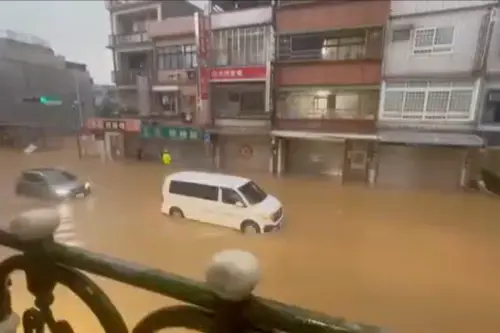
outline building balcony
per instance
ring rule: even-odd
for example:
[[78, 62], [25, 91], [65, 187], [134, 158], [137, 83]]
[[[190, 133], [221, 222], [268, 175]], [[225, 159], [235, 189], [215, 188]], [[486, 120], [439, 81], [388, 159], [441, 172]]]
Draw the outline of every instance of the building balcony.
[[378, 105], [379, 91], [374, 89], [358, 90], [340, 90], [330, 89], [331, 90], [289, 91], [283, 91], [278, 94], [277, 107], [277, 111], [275, 115], [275, 125], [276, 129], [291, 130], [341, 131], [352, 131], [356, 132], [374, 129]]
[[359, 61], [366, 60], [381, 60], [383, 51], [383, 38], [382, 29], [379, 28], [375, 29], [352, 29], [329, 32], [300, 34], [282, 35], [279, 38], [279, 43], [277, 59], [280, 62], [323, 62]]
[[153, 1], [141, 0], [105, 0], [105, 3], [106, 9], [111, 10], [119, 9], [130, 8], [137, 6], [144, 5], [144, 4], [152, 2]]
[[112, 74], [112, 82], [116, 84], [114, 85], [121, 86], [136, 86], [137, 84], [137, 78], [140, 76], [144, 76], [148, 77], [150, 73], [148, 70], [138, 69], [128, 69], [130, 70], [117, 71], [113, 71]]
[[182, 17], [174, 17], [168, 18], [162, 21], [151, 21], [147, 23], [147, 32], [150, 38], [159, 38], [180, 36], [189, 35], [194, 35], [195, 29], [194, 16], [186, 16]]
[[138, 32], [121, 34], [109, 35], [109, 47], [113, 48], [114, 47], [125, 46], [137, 44], [142, 44], [151, 43], [151, 39], [146, 31]]
[[184, 86], [195, 85], [197, 84], [197, 70], [193, 68], [193, 69], [164, 70], [158, 70], [154, 82], [155, 84], [160, 85]]

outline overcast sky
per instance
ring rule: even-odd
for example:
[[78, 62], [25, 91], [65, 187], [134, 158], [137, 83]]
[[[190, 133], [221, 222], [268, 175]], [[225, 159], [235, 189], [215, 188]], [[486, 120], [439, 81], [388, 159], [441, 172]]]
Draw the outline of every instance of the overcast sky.
[[0, 29], [6, 29], [33, 34], [48, 41], [56, 53], [63, 55], [69, 60], [87, 64], [92, 76], [97, 83], [111, 83], [110, 73], [113, 67], [112, 63], [111, 52], [106, 48], [110, 31], [109, 14], [105, 8], [104, 0], [82, 1], [12, 1], [0, 0]]

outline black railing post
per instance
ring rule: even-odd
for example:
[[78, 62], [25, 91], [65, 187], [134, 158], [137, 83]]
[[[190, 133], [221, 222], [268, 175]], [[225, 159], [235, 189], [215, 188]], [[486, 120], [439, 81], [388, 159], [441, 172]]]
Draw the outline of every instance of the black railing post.
[[260, 269], [258, 259], [250, 253], [238, 250], [227, 250], [215, 254], [206, 272], [206, 282], [209, 287], [219, 298], [215, 306], [215, 314], [213, 326], [210, 333], [240, 333], [245, 331], [251, 327], [244, 317], [244, 310], [250, 303], [253, 291], [260, 279]]

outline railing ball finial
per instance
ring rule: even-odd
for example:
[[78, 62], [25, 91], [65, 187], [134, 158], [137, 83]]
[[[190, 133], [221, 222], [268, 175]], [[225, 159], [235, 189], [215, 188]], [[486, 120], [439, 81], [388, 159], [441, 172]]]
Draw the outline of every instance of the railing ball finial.
[[258, 260], [254, 255], [248, 252], [240, 250], [225, 250], [215, 254], [212, 258], [205, 275], [206, 281], [209, 287], [220, 297], [225, 300], [232, 301], [240, 301], [250, 296], [260, 279], [260, 268]]
[[22, 240], [30, 241], [43, 240], [41, 239], [51, 238], [60, 223], [60, 216], [56, 209], [43, 208], [41, 209], [35, 209], [24, 212], [11, 221], [9, 227], [9, 231], [17, 236]]

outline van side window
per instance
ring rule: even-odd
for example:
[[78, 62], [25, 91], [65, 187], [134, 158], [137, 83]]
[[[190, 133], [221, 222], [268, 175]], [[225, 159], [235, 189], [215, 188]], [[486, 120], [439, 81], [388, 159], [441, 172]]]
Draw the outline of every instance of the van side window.
[[221, 188], [221, 195], [222, 193], [221, 199], [223, 203], [232, 205], [236, 205], [237, 201], [243, 204], [243, 201], [241, 197], [237, 192], [232, 189], [226, 188]]
[[216, 201], [218, 200], [218, 187], [200, 184], [181, 181], [170, 181], [169, 193], [191, 197], [207, 200]]

